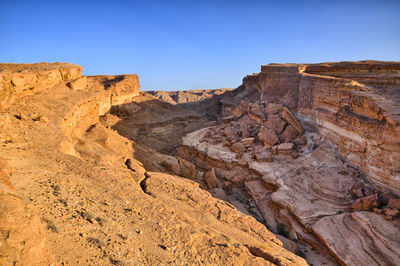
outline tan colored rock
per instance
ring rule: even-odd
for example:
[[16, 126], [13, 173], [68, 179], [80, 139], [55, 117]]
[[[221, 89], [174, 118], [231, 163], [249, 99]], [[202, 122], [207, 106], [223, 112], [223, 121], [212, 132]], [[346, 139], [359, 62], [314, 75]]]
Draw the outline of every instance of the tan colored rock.
[[237, 143], [232, 144], [231, 149], [233, 152], [238, 153], [243, 153], [245, 150], [246, 149], [243, 143], [239, 142], [235, 142]]
[[179, 165], [180, 167], [180, 171], [182, 176], [188, 178], [194, 178], [196, 175], [196, 168], [194, 164], [193, 163], [179, 157], [178, 158]]
[[82, 67], [73, 64], [65, 63], [52, 63], [22, 64], [0, 63], [0, 102], [4, 107], [13, 101], [17, 97], [27, 94], [32, 94], [36, 92], [45, 90], [55, 85], [61, 81], [67, 81], [81, 77]]
[[247, 138], [243, 138], [241, 141], [242, 144], [248, 146], [246, 145], [250, 145], [254, 143], [255, 138], [254, 137], [251, 137]]
[[381, 209], [375, 208], [374, 207], [373, 212], [377, 214], [382, 214], [383, 212]]
[[79, 90], [83, 90], [86, 89], [87, 85], [86, 77], [81, 77], [79, 78], [74, 80], [67, 83], [67, 85], [71, 90], [75, 91]]
[[7, 162], [7, 161], [0, 157], [0, 191], [4, 191], [13, 194], [15, 194], [15, 190], [12, 184], [11, 185], [10, 177], [12, 172], [11, 168]]
[[[175, 139], [192, 130], [198, 121], [193, 112], [180, 106], [173, 107], [143, 96], [134, 96], [138, 90], [129, 90], [122, 94], [117, 93], [124, 88], [139, 88], [135, 78], [88, 77], [88, 88], [83, 91], [71, 91], [62, 81], [55, 86], [47, 87], [33, 96], [24, 95], [5, 109], [11, 114], [43, 114], [50, 119], [47, 123], [32, 123], [31, 119], [8, 119], [1, 126], [1, 137], [11, 135], [15, 143], [4, 144], [0, 150], [0, 156], [10, 159], [10, 163], [18, 165], [13, 171], [18, 197], [4, 198], [0, 192], [0, 265], [49, 265], [56, 264], [46, 252], [50, 246], [60, 263], [75, 265], [84, 263], [97, 265], [120, 264], [160, 265], [169, 263], [181, 265], [201, 263], [215, 265], [223, 264], [266, 265], [278, 260], [281, 264], [307, 265], [303, 259], [284, 249], [281, 242], [260, 223], [251, 216], [243, 214], [227, 202], [214, 198], [197, 183], [174, 175], [150, 172], [147, 167], [153, 167], [165, 172], [171, 156], [143, 146], [143, 138], [130, 138], [139, 127], [134, 123], [142, 123], [150, 126], [136, 136], [148, 137], [157, 143], [156, 134], [167, 139], [171, 131], [174, 135], [169, 142], [171, 146], [176, 144]], [[237, 164], [231, 163], [238, 170], [232, 178], [236, 185], [248, 176], [246, 171], [242, 172]], [[180, 168], [187, 168], [188, 176], [197, 173], [190, 163], [177, 159]], [[203, 163], [212, 163], [211, 155], [219, 152], [211, 149], [209, 154], [202, 154]], [[249, 251], [249, 247], [257, 247], [263, 256], [256, 256]], [[40, 78], [51, 80], [54, 72], [44, 73]], [[165, 110], [177, 111], [164, 121]], [[156, 112], [150, 110], [147, 117], [143, 115], [146, 108], [155, 108]], [[232, 152], [218, 143], [228, 157]], [[34, 203], [37, 207], [37, 213], [30, 211]], [[124, 104], [125, 100], [131, 102], [134, 97], [135, 104]], [[47, 245], [43, 238], [44, 234], [49, 238]], [[205, 119], [198, 124], [204, 125], [209, 121]], [[175, 169], [176, 164], [171, 164], [171, 170]], [[61, 76], [69, 76], [59, 70]], [[173, 147], [165, 151], [173, 153]], [[113, 112], [106, 114], [112, 106]], [[44, 226], [38, 224], [42, 218]], [[118, 108], [114, 105], [122, 103]], [[30, 200], [33, 204], [25, 204]], [[140, 110], [140, 115], [134, 116]]]
[[278, 144], [278, 138], [275, 132], [268, 128], [264, 126], [262, 126], [259, 131], [258, 135], [257, 136], [260, 141], [264, 143], [264, 146], [268, 148], [274, 146], [277, 142]]
[[221, 185], [215, 174], [215, 170], [213, 167], [212, 169], [206, 172], [203, 177], [204, 181], [208, 187], [209, 188], [211, 189], [216, 188], [221, 186]]

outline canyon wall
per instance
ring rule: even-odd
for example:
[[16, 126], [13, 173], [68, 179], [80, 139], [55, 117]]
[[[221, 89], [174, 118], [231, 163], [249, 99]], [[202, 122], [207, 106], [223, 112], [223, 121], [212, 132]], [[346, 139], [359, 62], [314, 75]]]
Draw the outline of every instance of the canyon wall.
[[235, 90], [226, 93], [221, 100], [222, 117], [214, 124], [186, 135], [183, 139], [183, 146], [178, 150], [177, 157], [194, 164], [198, 172], [196, 180], [209, 189], [212, 194], [227, 200], [243, 211], [252, 215], [274, 232], [280, 234], [287, 248], [295, 246], [296, 252], [303, 254], [308, 263], [337, 265], [398, 265], [400, 256], [399, 227], [400, 207], [399, 203], [400, 137], [399, 131], [400, 87], [398, 82], [400, 75], [400, 63], [390, 62], [362, 61], [351, 62], [312, 64], [270, 64], [261, 68], [261, 72], [245, 77], [242, 85]]
[[274, 64], [262, 66], [260, 74], [245, 77], [242, 84], [248, 89], [257, 88], [261, 94], [261, 101], [268, 102], [278, 101], [306, 118], [316, 121], [323, 135], [327, 137], [338, 147], [340, 152], [344, 157], [357, 166], [361, 167], [371, 181], [384, 189], [400, 195], [400, 64], [393, 62], [362, 61], [358, 62], [327, 63], [321, 64], [292, 64], [282, 65]]

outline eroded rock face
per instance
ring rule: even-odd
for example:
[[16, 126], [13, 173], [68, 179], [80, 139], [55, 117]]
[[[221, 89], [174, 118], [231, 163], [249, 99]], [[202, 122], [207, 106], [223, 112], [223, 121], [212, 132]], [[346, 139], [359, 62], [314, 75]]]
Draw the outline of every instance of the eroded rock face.
[[61, 81], [69, 81], [80, 77], [82, 72], [82, 67], [77, 65], [66, 63], [57, 63], [49, 64], [45, 63], [31, 64], [18, 64], [0, 63], [0, 108], [4, 108], [16, 98], [22, 95], [31, 94], [48, 88], [56, 84]]
[[[352, 219], [343, 219], [339, 231], [349, 228], [353, 231], [364, 231], [363, 227], [374, 226], [379, 220], [394, 221], [391, 228], [396, 228], [400, 211], [394, 204], [399, 197], [398, 175], [400, 171], [399, 158], [399, 121], [395, 106], [400, 106], [400, 63], [365, 61], [308, 65], [291, 64], [263, 66], [261, 73], [246, 77], [240, 87], [221, 100], [224, 118], [222, 125], [194, 132], [184, 137], [184, 148], [178, 151], [178, 155], [194, 162], [199, 169], [214, 167], [217, 178], [223, 183], [230, 182], [235, 187], [244, 187], [255, 202], [265, 221], [273, 230], [284, 232], [293, 240], [310, 245], [326, 256], [333, 255], [333, 259], [345, 265], [397, 265], [398, 249], [378, 244], [377, 253], [386, 254], [392, 258], [380, 261], [372, 253], [376, 244], [365, 244], [368, 248], [355, 251], [356, 256], [350, 260], [351, 249], [340, 249], [340, 238], [329, 237], [330, 233], [326, 225], [331, 220], [338, 221], [344, 216]], [[236, 149], [231, 143], [255, 134], [273, 156], [271, 160], [266, 159], [267, 153], [256, 142], [241, 153], [234, 153]], [[370, 236], [361, 233], [348, 241], [362, 241], [368, 243]], [[386, 234], [381, 229], [373, 232], [385, 243]], [[325, 236], [312, 229], [315, 224], [327, 231]], [[266, 109], [265, 116], [257, 115], [258, 110], [262, 103]], [[395, 233], [393, 246], [397, 247], [399, 234]], [[248, 109], [248, 119], [243, 104], [250, 102]], [[367, 215], [361, 216], [359, 211], [368, 211]], [[312, 261], [311, 256], [307, 256], [308, 261]], [[285, 123], [282, 129], [280, 120]], [[317, 259], [315, 264], [322, 264]], [[296, 111], [300, 120], [295, 116]]]

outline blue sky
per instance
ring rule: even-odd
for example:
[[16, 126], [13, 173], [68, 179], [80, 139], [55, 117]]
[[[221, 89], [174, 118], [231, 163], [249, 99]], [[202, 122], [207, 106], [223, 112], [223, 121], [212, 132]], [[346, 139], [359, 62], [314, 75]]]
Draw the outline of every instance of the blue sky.
[[83, 65], [85, 75], [138, 73], [143, 90], [165, 90], [227, 88], [237, 87], [245, 75], [260, 71], [261, 65], [273, 62], [316, 62], [371, 59], [400, 61], [400, 0], [320, 1], [292, 1], [288, 0], [274, 1], [225, 1], [221, 0], [207, 1], [100, 1], [36, 1], [0, 0], [0, 62], [28, 63], [39, 62], [68, 62]]

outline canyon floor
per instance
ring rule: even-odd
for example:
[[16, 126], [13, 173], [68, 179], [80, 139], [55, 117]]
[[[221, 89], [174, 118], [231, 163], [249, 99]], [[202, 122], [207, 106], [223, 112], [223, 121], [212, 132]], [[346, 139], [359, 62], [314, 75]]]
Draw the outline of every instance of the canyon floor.
[[245, 77], [242, 85], [235, 89], [201, 90], [168, 92], [158, 91], [141, 92], [137, 75], [103, 76], [81, 76], [82, 67], [71, 64], [0, 64], [0, 265], [164, 265], [199, 264], [216, 265], [400, 265], [400, 62], [361, 61], [317, 64], [270, 64], [261, 68], [261, 72]]

